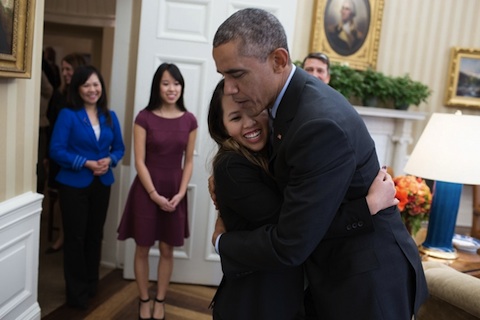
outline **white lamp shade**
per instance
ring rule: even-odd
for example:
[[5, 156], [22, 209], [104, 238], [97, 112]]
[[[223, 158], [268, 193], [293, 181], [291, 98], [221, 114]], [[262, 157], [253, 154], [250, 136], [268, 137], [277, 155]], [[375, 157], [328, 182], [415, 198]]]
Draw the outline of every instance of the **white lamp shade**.
[[476, 185], [480, 185], [480, 116], [433, 113], [427, 125], [408, 160], [404, 170], [408, 174], [410, 174], [427, 179], [455, 183]]

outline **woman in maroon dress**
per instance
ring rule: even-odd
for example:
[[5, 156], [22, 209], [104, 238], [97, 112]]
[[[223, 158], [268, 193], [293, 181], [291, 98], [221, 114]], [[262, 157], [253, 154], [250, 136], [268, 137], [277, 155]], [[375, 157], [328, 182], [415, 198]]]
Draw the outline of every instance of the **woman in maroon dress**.
[[[149, 103], [136, 117], [134, 128], [134, 150], [137, 175], [131, 187], [121, 222], [118, 229], [118, 240], [133, 238], [136, 243], [134, 270], [140, 297], [139, 308], [139, 319], [163, 319], [165, 314], [164, 305], [165, 296], [170, 280], [173, 268], [173, 247], [184, 245], [184, 239], [189, 236], [187, 204], [186, 191], [192, 174], [194, 145], [196, 137], [197, 122], [195, 116], [186, 110], [183, 99], [184, 93], [184, 79], [176, 65], [164, 63], [158, 67], [153, 78]], [[148, 289], [149, 273], [148, 264], [149, 248], [159, 241], [160, 258], [158, 268], [157, 292], [152, 313]]]

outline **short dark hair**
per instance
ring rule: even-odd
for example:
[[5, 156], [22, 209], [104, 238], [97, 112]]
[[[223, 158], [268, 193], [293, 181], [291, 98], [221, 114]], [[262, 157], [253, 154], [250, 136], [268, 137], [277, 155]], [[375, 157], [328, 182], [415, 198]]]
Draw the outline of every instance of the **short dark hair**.
[[329, 58], [326, 54], [319, 52], [311, 52], [305, 57], [302, 63], [302, 68], [304, 68], [304, 65], [307, 59], [317, 59], [323, 62], [327, 65], [327, 70], [331, 69], [330, 68], [330, 62]]
[[241, 41], [240, 52], [241, 55], [257, 58], [262, 61], [266, 61], [268, 55], [278, 48], [283, 48], [288, 52], [288, 44], [285, 31], [279, 20], [272, 14], [265, 10], [254, 8], [247, 8], [238, 11], [233, 14], [222, 23], [218, 29], [214, 37], [213, 44], [214, 48], [231, 41], [237, 40]]

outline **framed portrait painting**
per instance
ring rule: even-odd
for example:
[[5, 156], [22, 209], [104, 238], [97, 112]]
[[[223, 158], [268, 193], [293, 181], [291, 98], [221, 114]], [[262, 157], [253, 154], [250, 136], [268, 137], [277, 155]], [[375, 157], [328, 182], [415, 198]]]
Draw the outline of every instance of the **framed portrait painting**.
[[34, 24], [35, 6], [35, 0], [0, 0], [0, 77], [30, 78], [31, 74], [32, 54]]
[[455, 107], [480, 108], [480, 49], [454, 47], [451, 50], [446, 92], [445, 103], [448, 106]]
[[369, 68], [375, 69], [378, 53], [378, 47], [382, 20], [384, 0], [315, 0], [314, 16], [312, 26], [310, 52], [322, 52], [328, 55], [331, 61], [346, 64], [355, 69], [363, 70]]

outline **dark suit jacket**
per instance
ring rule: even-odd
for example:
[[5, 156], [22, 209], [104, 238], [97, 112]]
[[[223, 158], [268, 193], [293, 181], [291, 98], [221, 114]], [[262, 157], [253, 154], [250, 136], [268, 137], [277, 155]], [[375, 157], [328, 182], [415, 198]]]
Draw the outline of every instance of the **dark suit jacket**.
[[324, 238], [342, 203], [366, 196], [368, 189], [379, 170], [379, 166], [374, 144], [363, 121], [353, 108], [339, 93], [310, 76], [302, 70], [297, 69], [280, 103], [274, 123], [274, 138], [272, 162], [273, 172], [284, 199], [277, 225], [269, 225], [250, 232], [228, 232], [221, 237], [219, 247], [224, 274], [231, 277], [239, 277], [247, 271], [275, 269], [304, 264], [317, 313], [324, 319], [410, 319], [413, 310], [417, 310], [427, 295], [426, 284], [418, 252], [415, 244], [403, 225], [397, 206], [382, 211], [373, 217], [374, 232], [348, 237]]
[[[238, 278], [223, 278], [215, 296], [213, 310], [215, 319], [242, 320], [246, 319], [277, 320], [291, 320], [298, 311], [302, 301], [303, 291], [303, 270], [301, 266], [264, 271], [250, 272], [244, 277]], [[274, 181], [263, 169], [247, 160], [244, 156], [234, 152], [229, 152], [220, 156], [220, 159], [214, 169], [215, 185], [218, 206], [223, 220], [228, 231], [241, 230], [253, 230], [263, 225], [277, 222], [282, 200]]]
[[[246, 272], [244, 277], [224, 277], [213, 300], [214, 319], [232, 319], [291, 320], [296, 315], [301, 307], [304, 287], [303, 267], [297, 266], [273, 270]], [[214, 169], [214, 174], [216, 185], [217, 203], [223, 220], [228, 231], [245, 230], [253, 230], [264, 225], [277, 223], [283, 199], [272, 176], [266, 174], [264, 170], [248, 161], [244, 156], [234, 152], [229, 152], [221, 155]], [[371, 232], [373, 228], [370, 212], [364, 198], [357, 201], [352, 201], [341, 207], [342, 214], [337, 215], [332, 224], [331, 231], [325, 238]], [[357, 209], [362, 204], [366, 204], [362, 211]], [[355, 207], [357, 212], [351, 214]]]

